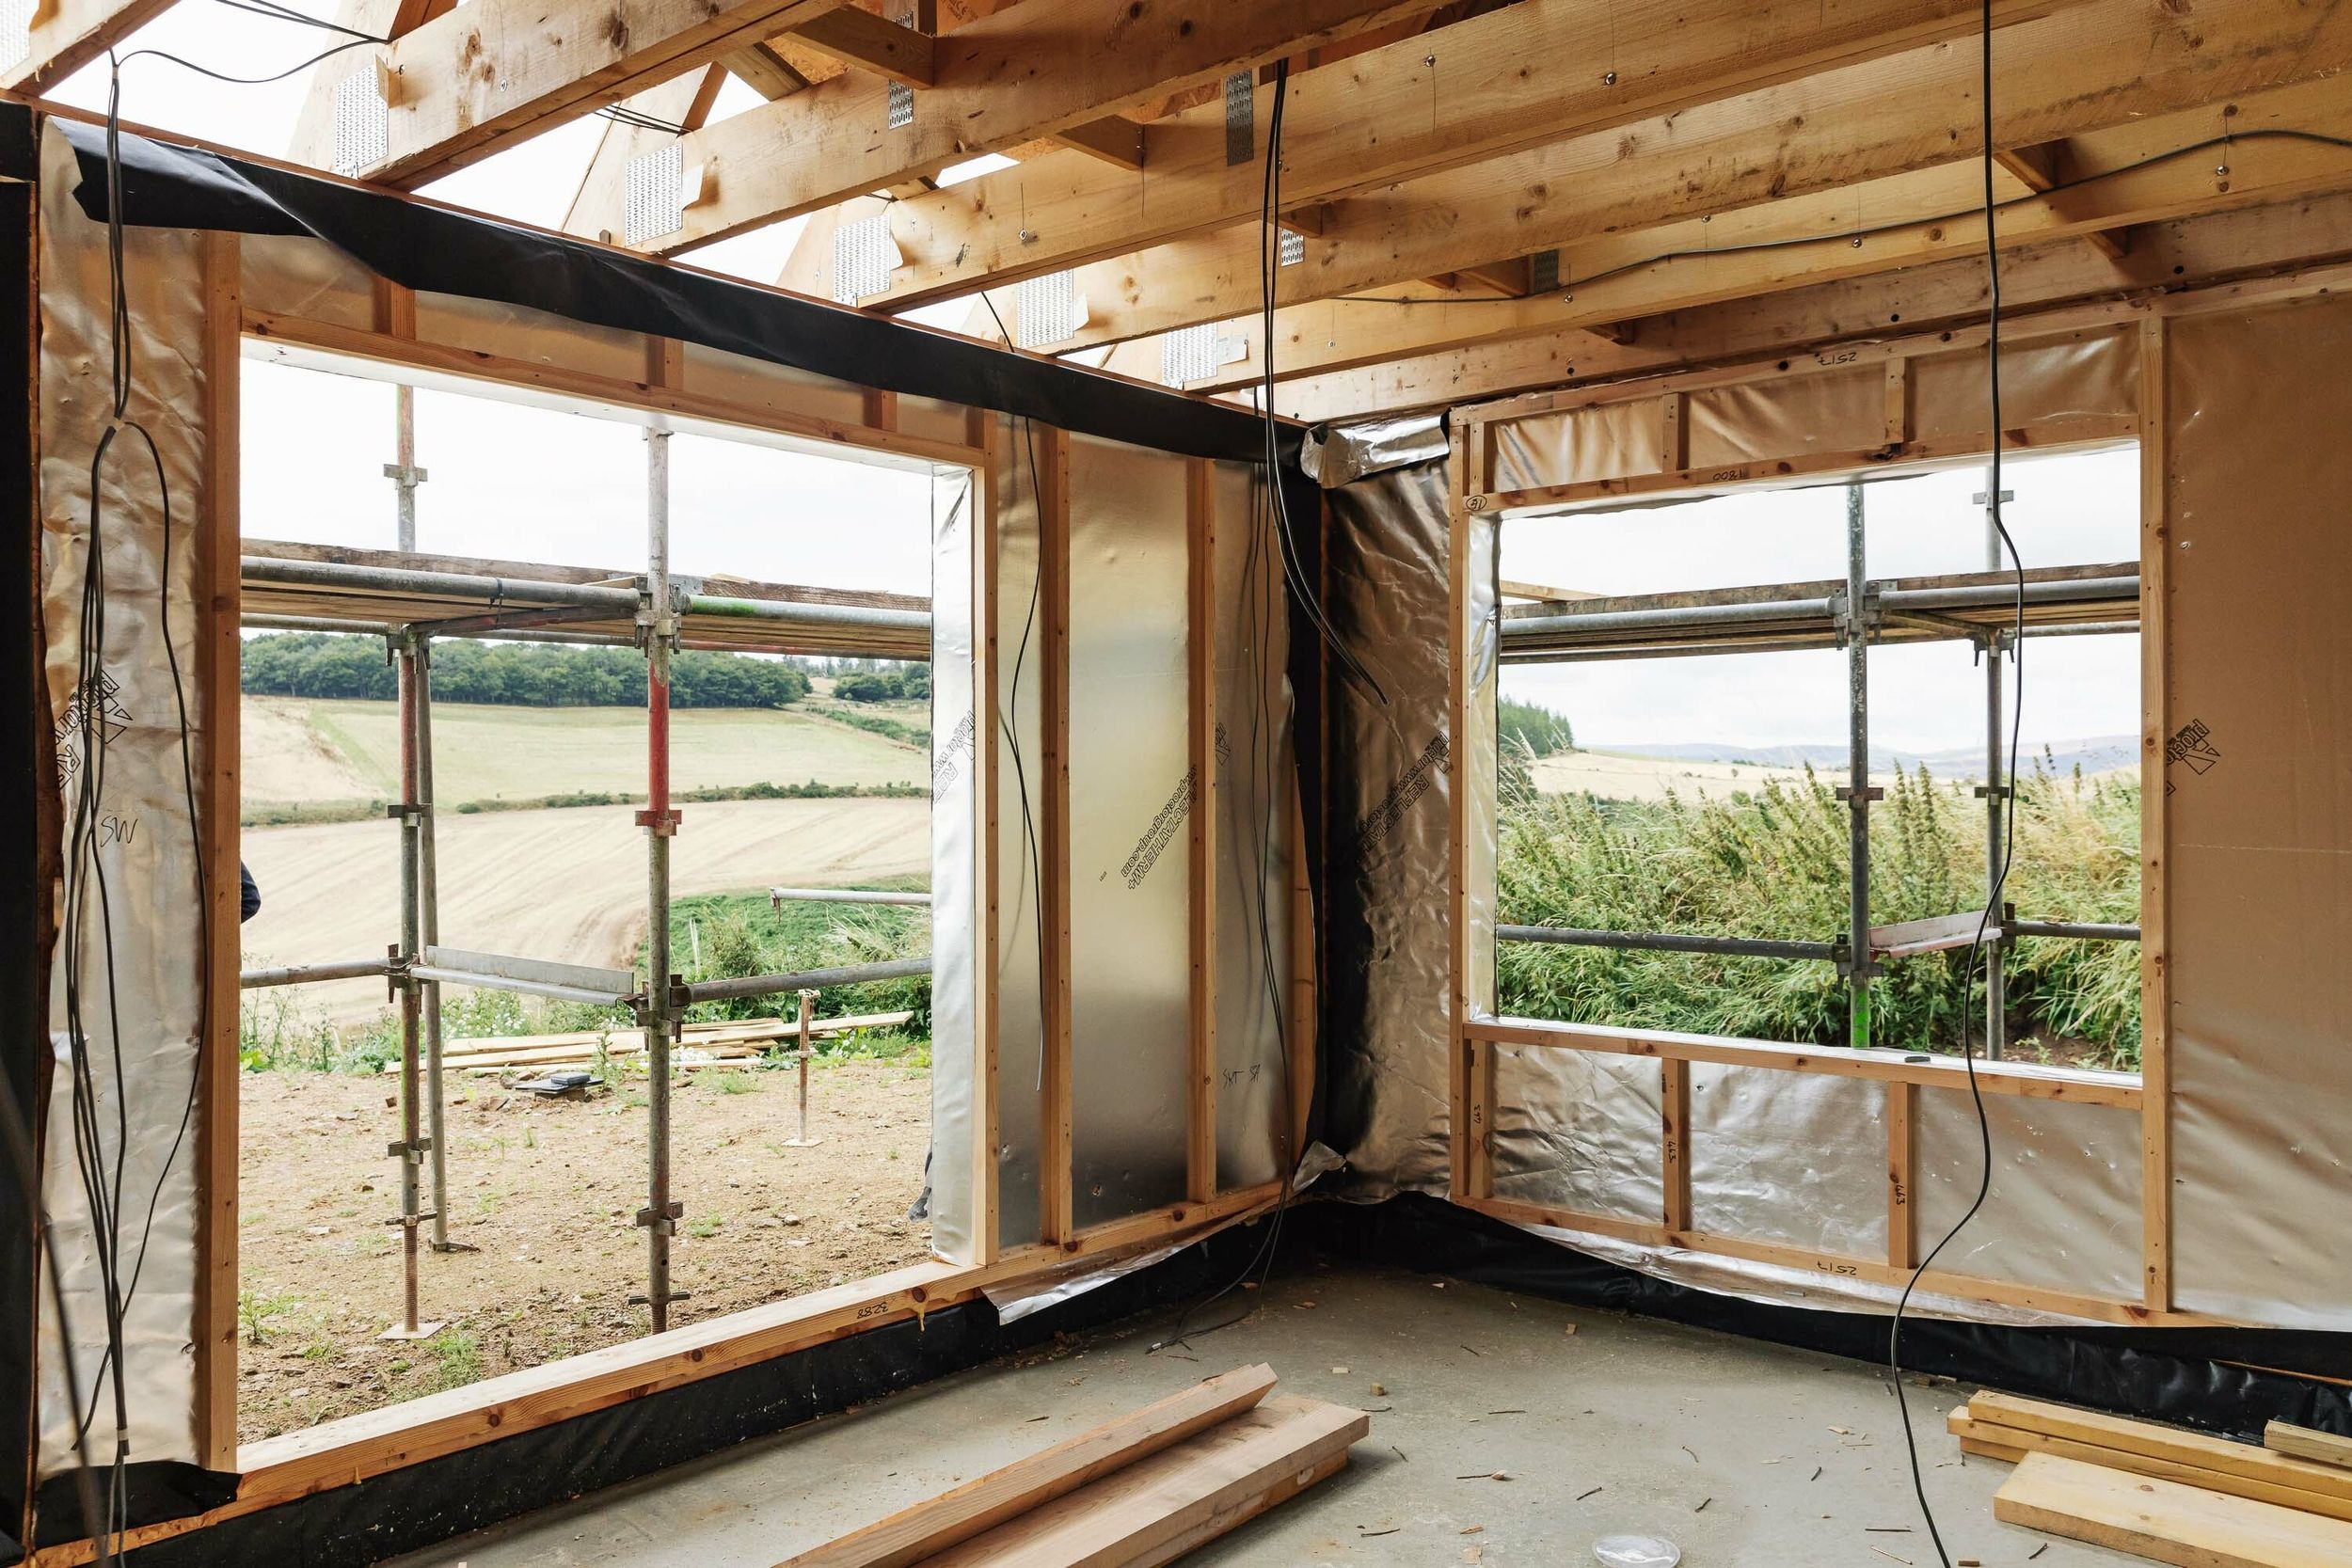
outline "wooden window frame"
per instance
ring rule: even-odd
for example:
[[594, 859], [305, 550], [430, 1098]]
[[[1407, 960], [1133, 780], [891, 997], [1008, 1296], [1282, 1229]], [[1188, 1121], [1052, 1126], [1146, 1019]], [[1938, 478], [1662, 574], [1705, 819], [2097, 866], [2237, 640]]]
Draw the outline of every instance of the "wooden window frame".
[[[1919, 1092], [1968, 1092], [1968, 1071], [1957, 1058], [1913, 1063], [1902, 1053], [1780, 1045], [1737, 1038], [1492, 1017], [1470, 993], [1472, 943], [1493, 935], [1471, 927], [1472, 891], [1469, 885], [1470, 791], [1451, 792], [1451, 1201], [1502, 1220], [1756, 1262], [1883, 1286], [1903, 1286], [1918, 1263], [1915, 1130]], [[1531, 394], [1459, 409], [1449, 532], [1449, 719], [1453, 735], [1467, 736], [1471, 601], [1469, 581], [1470, 524], [1533, 510], [1601, 509], [1632, 498], [1654, 499], [1963, 459], [1990, 451], [1990, 434], [1925, 441], [1915, 434], [1908, 380], [1912, 359], [1988, 344], [1982, 326], [1825, 346], [1811, 352], [1602, 386]], [[1964, 1300], [2126, 1325], [2203, 1326], [2217, 1320], [2174, 1307], [2171, 1287], [2170, 1122], [2163, 752], [2167, 718], [2165, 561], [2165, 341], [2169, 318], [2343, 287], [2348, 269], [2339, 266], [2188, 293], [2048, 311], [2003, 326], [2002, 347], [2124, 328], [2137, 333], [2133, 410], [2066, 418], [2003, 432], [2004, 451], [2039, 451], [2136, 439], [2139, 453], [2142, 780], [2142, 1070], [2136, 1076], [1979, 1060], [1974, 1080], [1987, 1093], [2106, 1104], [2139, 1114], [2142, 1293], [2128, 1300], [1934, 1269], [1920, 1277], [1920, 1288]], [[1888, 1240], [1883, 1257], [1867, 1259], [1706, 1232], [1692, 1227], [1689, 1189], [1689, 1065], [1697, 1061], [1879, 1080], [1887, 1086], [1885, 1195]], [[1497, 1051], [1543, 1047], [1655, 1057], [1661, 1062], [1662, 1212], [1651, 1223], [1497, 1198], [1492, 1164]], [[1873, 361], [1884, 366], [1886, 421], [1883, 445], [1698, 469], [1690, 467], [1685, 404], [1691, 391], [1841, 371]], [[1656, 468], [1631, 476], [1506, 490], [1494, 485], [1494, 428], [1514, 420], [1645, 399], [1659, 404]]]
[[[1213, 828], [1200, 810], [1187, 866], [1193, 907], [1186, 1199], [1085, 1228], [1070, 1225], [1069, 1137], [1047, 1136], [1042, 1151], [1045, 1235], [1034, 1244], [997, 1244], [996, 825], [998, 724], [976, 727], [976, 870], [974, 1248], [966, 1259], [934, 1259], [874, 1277], [652, 1335], [293, 1433], [243, 1445], [235, 1443], [238, 1104], [237, 1008], [216, 1006], [206, 1049], [198, 1127], [199, 1212], [197, 1426], [205, 1465], [242, 1475], [236, 1498], [209, 1512], [132, 1531], [119, 1544], [131, 1548], [643, 1396], [980, 1297], [982, 1291], [1106, 1267], [1268, 1211], [1282, 1199], [1282, 1180], [1222, 1190], [1215, 1172], [1215, 1097]], [[392, 380], [410, 371], [611, 417], [726, 426], [754, 438], [782, 436], [850, 453], [961, 467], [974, 475], [973, 675], [978, 712], [997, 709], [996, 483], [1004, 460], [996, 414], [968, 410], [961, 443], [901, 433], [894, 395], [868, 391], [856, 423], [692, 391], [680, 344], [649, 340], [644, 381], [464, 350], [418, 339], [413, 297], [379, 281], [372, 328], [246, 308], [240, 237], [215, 232], [205, 238], [206, 505], [197, 545], [205, 745], [202, 808], [215, 892], [232, 898], [238, 855], [239, 372], [250, 342], [289, 344]], [[1214, 752], [1214, 503], [1209, 463], [1195, 463], [1188, 483], [1188, 742], [1198, 764]], [[1062, 695], [1047, 729], [1067, 737], [1067, 564], [1050, 546], [1068, 538], [1067, 468], [1057, 461], [1041, 521], [1057, 631], [1048, 638], [1051, 690]], [[1047, 944], [1046, 1040], [1068, 1084], [1067, 942]], [[223, 914], [210, 962], [217, 996], [238, 995], [237, 922]], [[1042, 791], [1047, 817], [1067, 814], [1066, 749], [1057, 742]], [[46, 1548], [34, 1560], [54, 1567], [90, 1560], [88, 1542]], [[1292, 1031], [1292, 1072], [1311, 1060], [1312, 1032]], [[1299, 1011], [1311, 1018], [1312, 976], [1291, 977]], [[1293, 920], [1310, 919], [1300, 877]]]

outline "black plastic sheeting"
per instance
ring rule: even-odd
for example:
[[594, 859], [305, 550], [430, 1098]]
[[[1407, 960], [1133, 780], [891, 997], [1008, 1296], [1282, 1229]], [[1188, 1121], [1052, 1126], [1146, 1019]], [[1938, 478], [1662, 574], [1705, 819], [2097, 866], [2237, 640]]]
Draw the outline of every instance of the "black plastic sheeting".
[[[49, 1071], [45, 951], [38, 918], [48, 890], [41, 817], [43, 800], [54, 801], [54, 760], [42, 726], [41, 657], [37, 616], [0, 615], [0, 1116], [12, 1121], [0, 1147], [0, 1414], [8, 1433], [0, 1442], [0, 1562], [18, 1560], [25, 1528], [28, 1460], [35, 1431], [35, 1300], [40, 1278], [33, 1244], [38, 1195], [27, 1169], [31, 1132]], [[0, 551], [0, 603], [22, 608], [37, 604], [38, 516], [31, 375], [10, 372], [0, 379], [0, 522], [8, 543]], [[29, 367], [33, 351], [33, 186], [0, 184], [0, 354], [9, 367]], [[12, 135], [10, 122], [0, 119], [0, 138]]]
[[[1256, 1271], [1264, 1223], [1226, 1230], [1157, 1264], [1007, 1326], [985, 1301], [975, 1301], [656, 1394], [139, 1548], [126, 1558], [129, 1568], [224, 1568], [260, 1563], [355, 1568], [548, 1506], [1120, 1319], [1201, 1297]], [[2272, 1418], [2352, 1435], [2352, 1390], [2262, 1367], [2344, 1368], [2352, 1335], [2244, 1330], [2025, 1329], [1914, 1319], [1906, 1322], [1904, 1370], [2250, 1438]], [[1333, 1262], [1407, 1269], [1605, 1310], [1634, 1313], [1883, 1366], [1885, 1317], [1760, 1304], [1669, 1283], [1592, 1258], [1429, 1196], [1408, 1194], [1374, 1206], [1310, 1202], [1289, 1211], [1276, 1267], [1287, 1273]]]
[[[123, 219], [141, 226], [315, 237], [405, 288], [523, 306], [589, 325], [683, 340], [861, 386], [1031, 418], [1062, 429], [1189, 456], [1259, 463], [1265, 453], [1265, 423], [1251, 413], [718, 276], [593, 243], [428, 205], [411, 198], [125, 133], [120, 138]], [[80, 163], [79, 204], [93, 220], [104, 221], [107, 167], [103, 128], [56, 117]], [[1295, 473], [1300, 428], [1278, 424], [1277, 450], [1285, 471]], [[0, 105], [10, 116], [27, 115], [21, 105]]]
[[[1905, 1316], [1901, 1362], [1906, 1374], [1931, 1374], [2255, 1441], [2271, 1418], [2352, 1436], [2352, 1389], [2312, 1377], [2342, 1377], [2352, 1365], [2352, 1333], [2224, 1328], [2022, 1328]], [[1766, 1304], [1665, 1281], [1597, 1259], [1435, 1197], [1409, 1193], [1376, 1205], [1322, 1204], [1298, 1215], [1321, 1244], [1342, 1255], [1599, 1308], [1638, 1314], [1885, 1366], [1889, 1319], [1881, 1315]]]

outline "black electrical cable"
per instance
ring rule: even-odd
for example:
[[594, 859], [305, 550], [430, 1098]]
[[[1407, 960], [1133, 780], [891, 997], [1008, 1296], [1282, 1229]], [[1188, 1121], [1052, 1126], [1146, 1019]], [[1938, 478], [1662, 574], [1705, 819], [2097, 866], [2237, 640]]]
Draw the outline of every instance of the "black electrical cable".
[[665, 120], [622, 104], [611, 104], [595, 111], [597, 116], [628, 127], [657, 132], [675, 136], [682, 136], [690, 133], [685, 125]]
[[[2015, 849], [2016, 780], [2025, 694], [2022, 653], [2026, 612], [2026, 576], [2021, 555], [2001, 514], [2002, 424], [2000, 367], [2000, 274], [1994, 230], [1992, 0], [1982, 0], [1980, 105], [1983, 140], [1981, 162], [1988, 290], [1988, 392], [1991, 447], [1986, 503], [1988, 518], [2011, 562], [2016, 577], [2015, 622], [2011, 646], [2014, 691], [2007, 770], [2002, 853], [1965, 961], [1961, 1016], [1962, 1051], [1979, 1136], [1981, 1161], [1979, 1185], [1967, 1209], [1910, 1273], [1890, 1322], [1886, 1352], [1890, 1379], [1898, 1403], [1915, 1499], [1942, 1567], [1952, 1567], [1928, 1497], [1903, 1382], [1899, 1345], [1904, 1315], [1915, 1290], [1936, 1259], [1979, 1213], [1990, 1196], [1994, 1156], [1990, 1119], [1969, 1039], [1968, 1014], [1978, 957], [1983, 951], [1990, 924], [2001, 902]], [[1987, 650], [1988, 658], [1999, 658], [1997, 640]], [[1992, 997], [1988, 957], [1987, 1005]]]
[[[1038, 551], [1030, 595], [1006, 695], [997, 705], [998, 722], [1013, 764], [1032, 879], [1038, 900], [1034, 914], [1041, 997], [1046, 983], [1046, 963], [1041, 857], [1018, 729], [1018, 706], [1021, 679], [1041, 601], [1044, 568], [1044, 509], [1035, 452], [1033, 422], [1025, 417], [1019, 420], [1036, 522]], [[1012, 341], [992, 302], [983, 293], [982, 298], [1009, 348]], [[1046, 1050], [1041, 1033], [1036, 1083], [1041, 1092]], [[1020, 890], [1016, 889], [1016, 920]]]
[[215, 0], [218, 4], [277, 20], [301, 24], [342, 35], [358, 41], [389, 45], [393, 40], [386, 37], [370, 34], [331, 20], [310, 15], [279, 4], [275, 0]]
[[[1246, 1284], [1255, 1272], [1260, 1289], [1270, 1278], [1303, 1152], [1293, 1147], [1297, 1109], [1290, 1065], [1291, 1031], [1273, 946], [1266, 887], [1272, 862], [1270, 823], [1274, 808], [1276, 761], [1264, 653], [1274, 624], [1273, 584], [1263, 567], [1265, 536], [1271, 531], [1281, 553], [1282, 578], [1326, 640], [1385, 706], [1386, 695], [1368, 672], [1362, 671], [1324, 618], [1319, 598], [1308, 591], [1283, 505], [1273, 408], [1273, 309], [1279, 257], [1277, 225], [1280, 136], [1287, 87], [1287, 62], [1278, 66], [1275, 99], [1269, 125], [1261, 221], [1260, 283], [1263, 325], [1265, 456], [1261, 483], [1253, 490], [1251, 522], [1241, 574], [1241, 634], [1251, 689], [1248, 801], [1253, 854], [1247, 870], [1257, 912], [1256, 942], [1278, 1048], [1277, 1074], [1283, 1106], [1277, 1150], [1281, 1180], [1270, 1222], [1250, 1257], [1226, 1285], [1183, 1309], [1170, 1335], [1149, 1347], [1152, 1352], [1189, 1340], [1189, 1319]], [[1212, 1333], [1249, 1315], [1247, 1309], [1198, 1332]]]
[[1328, 622], [1313, 586], [1306, 580], [1280, 478], [1278, 446], [1279, 425], [1274, 412], [1276, 283], [1279, 265], [1278, 230], [1281, 136], [1287, 98], [1288, 61], [1278, 62], [1263, 175], [1260, 257], [1262, 291], [1263, 364], [1261, 409], [1264, 424], [1264, 466], [1272, 500], [1275, 533], [1286, 583], [1307, 619], [1347, 673], [1363, 684], [1384, 706], [1387, 694]]

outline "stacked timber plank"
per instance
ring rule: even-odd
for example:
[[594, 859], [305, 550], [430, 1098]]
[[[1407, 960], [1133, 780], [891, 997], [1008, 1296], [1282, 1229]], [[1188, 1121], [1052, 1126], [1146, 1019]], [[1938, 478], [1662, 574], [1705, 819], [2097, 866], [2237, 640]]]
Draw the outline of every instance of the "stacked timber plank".
[[[1966, 1453], [2016, 1462], [2019, 1467], [1994, 1497], [1995, 1518], [2187, 1568], [2305, 1568], [2352, 1563], [2352, 1442], [2280, 1424], [2263, 1448], [2168, 1426], [1984, 1391], [1947, 1420]], [[2311, 1451], [2342, 1452], [2345, 1463], [2303, 1457]]]
[[[643, 1029], [624, 1028], [527, 1036], [453, 1038], [444, 1043], [442, 1061], [446, 1070], [496, 1071], [512, 1068], [550, 1069], [591, 1065], [597, 1057], [600, 1044], [606, 1059], [620, 1060], [642, 1056], [645, 1048]], [[755, 1059], [778, 1045], [797, 1042], [798, 1021], [777, 1018], [688, 1023], [682, 1030], [679, 1043], [689, 1054], [676, 1064], [688, 1068]], [[900, 1010], [812, 1021], [811, 1038], [833, 1038], [860, 1030], [881, 1030], [900, 1027], [912, 1021], [913, 1012]], [[382, 1070], [398, 1071], [396, 1062]]]
[[1369, 1433], [1368, 1415], [1310, 1399], [1272, 1394], [1276, 1375], [1262, 1364], [1220, 1375], [787, 1560], [778, 1568], [1152, 1568], [1172, 1561], [1345, 1467], [1350, 1445]]

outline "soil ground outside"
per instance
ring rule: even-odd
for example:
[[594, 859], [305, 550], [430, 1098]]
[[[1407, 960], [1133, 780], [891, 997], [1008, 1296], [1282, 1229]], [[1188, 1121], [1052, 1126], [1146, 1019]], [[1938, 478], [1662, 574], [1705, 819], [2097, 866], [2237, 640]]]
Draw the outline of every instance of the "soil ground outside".
[[[481, 1250], [421, 1256], [421, 1316], [447, 1324], [433, 1339], [405, 1344], [377, 1338], [399, 1318], [402, 1295], [397, 1174], [383, 1147], [397, 1134], [396, 1077], [278, 1071], [245, 1074], [242, 1096], [238, 1433], [247, 1442], [625, 1340], [648, 1331], [647, 1309], [626, 1299], [644, 1291], [645, 1243], [632, 1217], [645, 1201], [643, 1083], [583, 1102], [509, 1093], [494, 1078], [453, 1082], [448, 1119], [451, 1237]], [[930, 1121], [930, 1071], [911, 1060], [822, 1063], [811, 1074], [811, 1149], [784, 1147], [797, 1131], [793, 1072], [694, 1070], [674, 1099], [675, 1184], [686, 1209], [674, 1249], [674, 1287], [692, 1293], [674, 1309], [673, 1323], [697, 1322], [928, 1258], [929, 1224], [905, 1217], [922, 1187]]]

